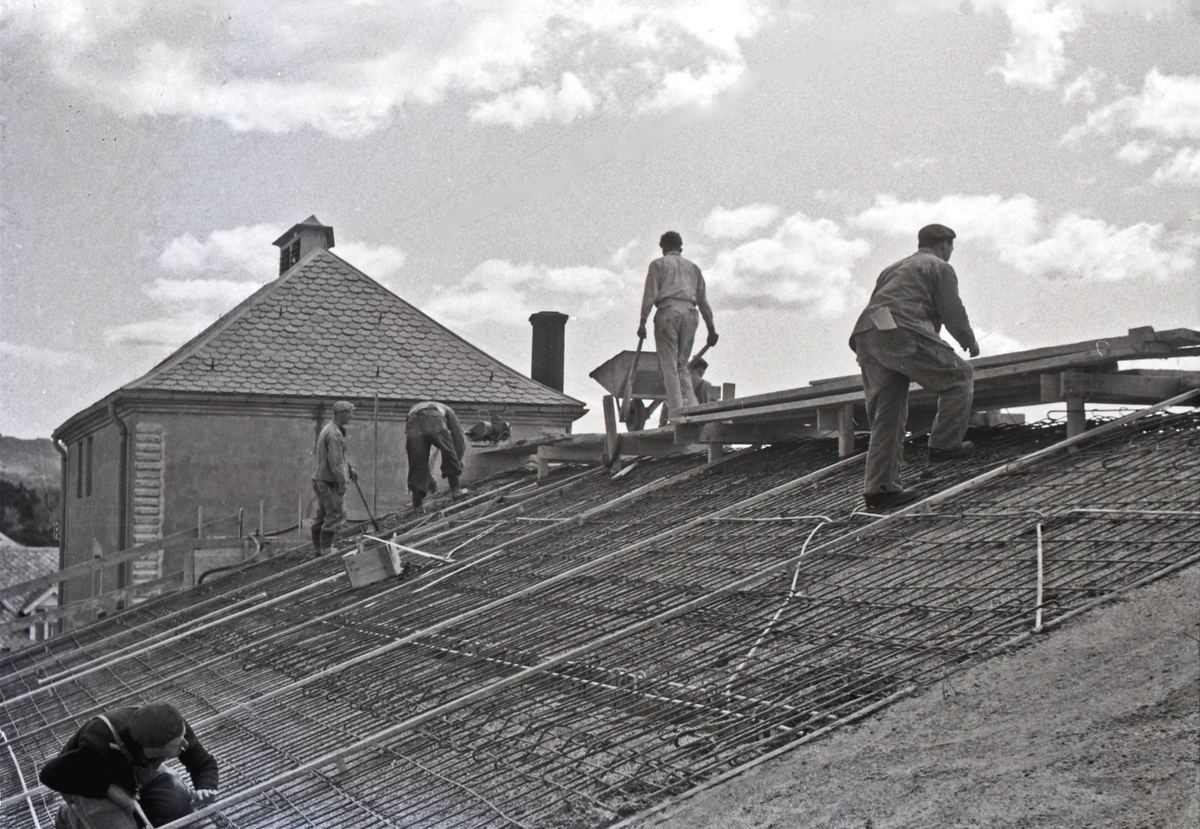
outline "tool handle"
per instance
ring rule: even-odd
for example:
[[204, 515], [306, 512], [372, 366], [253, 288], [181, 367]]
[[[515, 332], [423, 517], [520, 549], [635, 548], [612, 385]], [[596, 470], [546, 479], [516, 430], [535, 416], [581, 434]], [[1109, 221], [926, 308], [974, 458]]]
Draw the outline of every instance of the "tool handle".
[[361, 499], [370, 519], [372, 525], [376, 532], [380, 531], [379, 525], [376, 519], [372, 513], [369, 505], [366, 500], [360, 485], [356, 477], [352, 481]]
[[702, 349], [695, 355], [690, 359], [689, 364], [689, 369], [694, 367], [695, 363], [702, 358], [705, 353], [709, 350], [710, 346], [706, 343]]
[[635, 356], [625, 379], [623, 386], [623, 393], [620, 414], [620, 422], [626, 422], [628, 417], [632, 401], [632, 387], [642, 349], [644, 338], [639, 337]]

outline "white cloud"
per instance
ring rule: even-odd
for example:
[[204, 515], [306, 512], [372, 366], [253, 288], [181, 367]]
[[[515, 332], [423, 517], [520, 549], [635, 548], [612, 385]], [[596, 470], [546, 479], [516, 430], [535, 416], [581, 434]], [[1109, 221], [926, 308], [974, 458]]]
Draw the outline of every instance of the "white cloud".
[[866, 240], [846, 238], [840, 225], [828, 219], [811, 219], [799, 212], [786, 218], [771, 237], [756, 239], [717, 253], [713, 266], [706, 271], [709, 292], [715, 303], [730, 309], [795, 307], [812, 310], [821, 316], [832, 317], [843, 313], [852, 305], [864, 299], [854, 282], [854, 267], [872, 248]]
[[1155, 171], [1151, 179], [1153, 183], [1192, 187], [1200, 187], [1200, 148], [1184, 147], [1178, 151], [1174, 157]]
[[1102, 71], [1095, 67], [1089, 67], [1063, 90], [1063, 104], [1071, 104], [1077, 100], [1089, 106], [1095, 103], [1098, 97], [1096, 86], [1108, 76]]
[[703, 230], [710, 237], [716, 239], [732, 239], [743, 238], [772, 224], [779, 217], [780, 209], [772, 205], [760, 204], [752, 204], [730, 210], [719, 206], [713, 209], [703, 223]]
[[1090, 134], [1108, 134], [1117, 129], [1144, 131], [1165, 139], [1200, 139], [1200, 75], [1181, 76], [1165, 75], [1153, 67], [1145, 77], [1142, 90], [1136, 94], [1126, 96], [1106, 106], [1088, 113], [1084, 123], [1071, 128], [1063, 138], [1063, 143], [1072, 143]]
[[239, 275], [265, 282], [276, 275], [279, 251], [270, 244], [287, 228], [273, 224], [259, 224], [211, 231], [202, 242], [189, 233], [171, 240], [160, 255], [159, 263], [167, 271], [179, 275], [223, 273]]
[[506, 92], [494, 99], [477, 104], [471, 114], [472, 119], [482, 123], [508, 125], [520, 131], [534, 122], [545, 120], [567, 122], [595, 110], [596, 96], [584, 87], [575, 73], [565, 72], [557, 89], [550, 87], [526, 86]]
[[[167, 244], [159, 258], [160, 265], [170, 273], [185, 277], [196, 275], [234, 277], [249, 279], [262, 284], [278, 276], [279, 252], [271, 243], [290, 227], [280, 224], [265, 223], [211, 231], [202, 241], [189, 233], [173, 239]], [[344, 240], [337, 244], [333, 252], [369, 276], [380, 278], [391, 276], [403, 266], [406, 256], [400, 249], [387, 245], [377, 246], [350, 240]]]
[[1005, 9], [1013, 30], [1013, 41], [1005, 56], [1004, 65], [992, 69], [1002, 76], [1006, 84], [1047, 89], [1054, 88], [1067, 66], [1065, 54], [1065, 36], [1077, 30], [1083, 22], [1082, 12], [1071, 3], [1061, 2], [1052, 5], [1046, 0], [1017, 0], [1008, 4]]
[[96, 364], [93, 359], [85, 355], [24, 344], [0, 341], [0, 355], [36, 366], [48, 368], [62, 368], [70, 366], [92, 367]]
[[642, 111], [653, 112], [680, 108], [693, 105], [708, 105], [723, 91], [733, 86], [741, 76], [745, 68], [742, 63], [710, 61], [703, 73], [698, 76], [688, 67], [667, 73], [662, 79], [659, 90], [653, 97], [643, 100], [638, 108]]
[[338, 256], [365, 274], [377, 280], [385, 282], [402, 268], [407, 258], [405, 253], [398, 248], [387, 245], [374, 245], [350, 240], [338, 243], [333, 251]]
[[493, 259], [483, 262], [457, 284], [446, 288], [438, 287], [422, 309], [449, 325], [466, 327], [486, 322], [496, 322], [508, 325], [526, 324], [530, 314], [551, 305], [583, 319], [592, 319], [607, 315], [615, 309], [637, 307], [643, 278], [631, 271], [619, 271], [593, 266], [552, 267], [531, 263], [516, 264], [505, 260]]
[[1161, 149], [1155, 141], [1146, 142], [1134, 140], [1121, 147], [1115, 155], [1121, 161], [1134, 165], [1141, 165]]
[[[361, 3], [348, 7], [340, 0], [264, 0], [249, 7], [188, 0], [165, 4], [142, 0], [102, 3], [73, 0], [39, 4], [28, 0], [11, 5], [6, 35], [42, 43], [57, 78], [125, 116], [167, 116], [221, 121], [233, 130], [284, 133], [309, 128], [340, 138], [356, 138], [385, 127], [406, 104], [435, 105], [449, 99], [463, 103], [476, 120], [522, 128], [540, 119], [566, 120], [594, 111], [598, 99], [613, 101], [615, 108], [650, 110], [706, 104], [736, 81], [745, 67], [740, 45], [775, 14], [764, 0], [666, 0], [653, 4], [630, 0], [581, 3], [546, 0], [449, 0], [445, 2]], [[632, 81], [628, 66], [647, 65], [652, 82]]]
[[[144, 294], [161, 308], [164, 316], [110, 328], [104, 333], [107, 343], [175, 347], [185, 342], [278, 275], [278, 250], [272, 244], [289, 226], [265, 223], [256, 225], [214, 230], [201, 239], [190, 233], [169, 240], [159, 258], [159, 264], [171, 277], [158, 277], [143, 289]], [[344, 240], [333, 251], [346, 261], [371, 277], [385, 281], [404, 265], [405, 254], [397, 248]]]
[[1129, 280], [1163, 280], [1194, 274], [1197, 264], [1196, 252], [1200, 247], [1200, 236], [1181, 236], [1170, 239], [1163, 224], [1138, 223], [1121, 229], [1102, 220], [1068, 213], [1061, 217], [1047, 237], [1031, 244], [1002, 251], [1000, 257], [1024, 272], [1036, 276], [1079, 279], [1084, 281], [1113, 282]]
[[1035, 198], [1022, 194], [1007, 198], [994, 194], [985, 196], [965, 195], [948, 195], [935, 202], [915, 201], [901, 202], [891, 195], [878, 195], [875, 205], [850, 219], [855, 226], [888, 235], [911, 238], [915, 250], [918, 229], [928, 224], [941, 223], [954, 229], [960, 242], [984, 240], [999, 246], [1027, 241], [1036, 234], [1040, 220], [1040, 210]]
[[1195, 271], [1200, 234], [1170, 233], [1163, 224], [1138, 223], [1123, 227], [1072, 212], [1064, 213], [1048, 231], [1043, 226], [1039, 204], [1026, 194], [1006, 198], [999, 196], [948, 195], [937, 202], [901, 202], [890, 196], [878, 196], [875, 205], [848, 220], [854, 226], [892, 236], [910, 236], [915, 246], [917, 229], [934, 221], [954, 228], [959, 246], [975, 242], [991, 248], [999, 260], [1025, 274], [1041, 277], [1068, 277], [1092, 281], [1163, 280], [1183, 277]]

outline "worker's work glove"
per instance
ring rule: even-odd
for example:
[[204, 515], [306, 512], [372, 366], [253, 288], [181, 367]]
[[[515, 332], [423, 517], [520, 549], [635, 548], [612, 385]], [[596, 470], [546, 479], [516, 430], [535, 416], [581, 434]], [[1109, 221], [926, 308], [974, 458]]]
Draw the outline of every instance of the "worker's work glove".
[[718, 343], [719, 335], [714, 331], [709, 331], [707, 338], [706, 343], [708, 347], [713, 347]]
[[639, 326], [637, 331], [637, 335], [640, 340], [643, 340], [647, 338], [647, 332], [646, 328], [644, 324]]
[[349, 471], [349, 476], [351, 481], [358, 481], [358, 474], [352, 467]]
[[973, 342], [968, 349], [970, 357], [973, 358], [980, 356], [980, 348], [977, 342]]
[[196, 805], [205, 806], [215, 801], [219, 798], [219, 790], [215, 789], [196, 789], [193, 794], [193, 800]]

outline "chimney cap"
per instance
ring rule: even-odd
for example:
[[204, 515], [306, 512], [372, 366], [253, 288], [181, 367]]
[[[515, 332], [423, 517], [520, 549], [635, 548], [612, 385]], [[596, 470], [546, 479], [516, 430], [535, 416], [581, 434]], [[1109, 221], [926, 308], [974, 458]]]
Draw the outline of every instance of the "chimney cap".
[[333, 228], [322, 224], [313, 214], [307, 218], [295, 225], [273, 242], [275, 246], [282, 247], [298, 235], [304, 230], [319, 230], [324, 232], [326, 243], [326, 248], [334, 248], [334, 235]]

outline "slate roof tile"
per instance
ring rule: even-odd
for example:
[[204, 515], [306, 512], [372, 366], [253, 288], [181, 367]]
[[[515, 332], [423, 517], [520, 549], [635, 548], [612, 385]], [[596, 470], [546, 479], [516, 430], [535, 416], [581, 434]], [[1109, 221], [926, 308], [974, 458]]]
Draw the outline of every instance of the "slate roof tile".
[[499, 405], [506, 403], [577, 407], [583, 404], [517, 372], [451, 332], [329, 251], [319, 250], [283, 276], [264, 287], [143, 376], [123, 388], [228, 393], [278, 393], [325, 396], [414, 398], [425, 397]]

